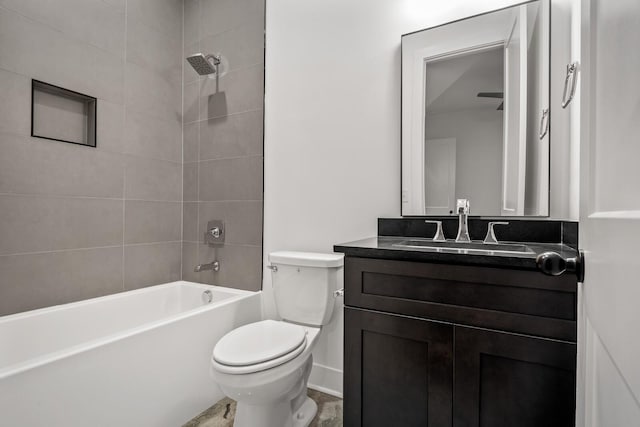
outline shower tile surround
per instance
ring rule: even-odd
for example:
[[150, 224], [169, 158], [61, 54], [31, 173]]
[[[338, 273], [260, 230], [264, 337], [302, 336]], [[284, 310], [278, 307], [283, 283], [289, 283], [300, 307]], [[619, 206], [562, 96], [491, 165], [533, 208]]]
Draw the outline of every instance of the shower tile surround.
[[[261, 287], [262, 217], [262, 114], [264, 5], [256, 1], [171, 0], [85, 1], [42, 2], [14, 0], [0, 0], [0, 154], [0, 315], [64, 303], [177, 280], [184, 279], [255, 290]], [[93, 148], [30, 137], [31, 78], [97, 97], [97, 148]], [[202, 50], [228, 52], [231, 68], [215, 92], [215, 80], [198, 79], [184, 60], [186, 53], [202, 44]], [[228, 244], [214, 250], [200, 243], [207, 217], [227, 220]], [[215, 256], [224, 265], [219, 277], [191, 273], [197, 261], [208, 262]]]
[[[221, 53], [228, 67], [219, 78], [198, 75], [187, 65], [184, 69], [184, 106], [183, 237], [182, 259], [184, 279], [212, 284], [222, 284], [252, 291], [261, 289], [262, 273], [263, 156], [264, 30], [264, 0], [184, 0], [184, 57], [197, 53], [210, 54]], [[225, 222], [226, 238], [224, 245], [209, 246], [203, 242], [207, 221], [219, 218]], [[219, 272], [205, 271], [196, 274], [193, 269], [197, 264], [208, 263], [218, 259], [221, 266]]]

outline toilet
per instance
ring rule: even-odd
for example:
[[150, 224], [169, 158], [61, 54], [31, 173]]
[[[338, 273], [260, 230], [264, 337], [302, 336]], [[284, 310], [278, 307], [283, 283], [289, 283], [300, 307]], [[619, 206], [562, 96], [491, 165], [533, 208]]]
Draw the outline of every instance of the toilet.
[[320, 334], [322, 326], [330, 322], [333, 310], [334, 300], [343, 261], [343, 254], [329, 254], [302, 252], [281, 251], [270, 253], [269, 258], [276, 309], [281, 320], [265, 320], [245, 325], [233, 330], [220, 339], [214, 348], [211, 360], [211, 375], [226, 395], [237, 401], [234, 427], [307, 427], [317, 412], [317, 404], [307, 396], [307, 383], [312, 367], [312, 352]]

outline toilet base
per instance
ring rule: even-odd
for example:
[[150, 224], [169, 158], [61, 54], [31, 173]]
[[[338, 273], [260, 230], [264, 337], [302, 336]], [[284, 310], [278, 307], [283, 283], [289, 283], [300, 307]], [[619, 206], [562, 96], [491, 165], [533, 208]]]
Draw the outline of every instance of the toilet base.
[[237, 398], [236, 416], [234, 422], [234, 427], [307, 427], [316, 415], [318, 407], [314, 401], [307, 396], [307, 384], [312, 365], [312, 357], [310, 355], [298, 373], [299, 377], [295, 385], [277, 401], [264, 402], [267, 404], [253, 404], [247, 403], [247, 399]]
[[291, 405], [290, 401], [281, 402], [275, 405], [250, 405], [238, 402], [234, 423], [234, 427], [308, 427], [316, 414], [318, 408], [316, 403], [311, 398], [307, 397], [297, 411], [292, 411]]
[[315, 401], [308, 397], [307, 397], [303, 404], [300, 408], [293, 416], [293, 427], [308, 427], [315, 416], [317, 412], [318, 407]]

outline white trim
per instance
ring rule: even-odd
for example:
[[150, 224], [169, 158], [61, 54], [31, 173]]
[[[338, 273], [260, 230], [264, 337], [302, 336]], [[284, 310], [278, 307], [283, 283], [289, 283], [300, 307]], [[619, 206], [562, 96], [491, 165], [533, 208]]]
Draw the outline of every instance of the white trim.
[[343, 371], [338, 369], [314, 363], [312, 369], [307, 387], [336, 397], [343, 398]]
[[595, 212], [587, 216], [588, 219], [632, 219], [636, 220], [640, 219], [640, 210], [623, 210], [619, 211], [605, 211]]

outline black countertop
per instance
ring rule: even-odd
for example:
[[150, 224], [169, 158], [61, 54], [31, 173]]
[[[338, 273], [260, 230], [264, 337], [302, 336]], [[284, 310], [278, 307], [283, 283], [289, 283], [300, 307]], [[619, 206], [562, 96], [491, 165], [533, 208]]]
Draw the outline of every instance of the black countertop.
[[343, 253], [348, 256], [409, 261], [421, 261], [462, 265], [469, 265], [530, 270], [537, 270], [536, 259], [539, 254], [549, 251], [559, 253], [564, 259], [578, 257], [578, 252], [569, 246], [559, 243], [524, 243], [535, 253], [529, 254], [484, 254], [470, 253], [466, 254], [445, 252], [432, 248], [411, 248], [395, 246], [394, 245], [413, 238], [403, 237], [378, 236], [346, 243], [334, 245], [334, 251]]

